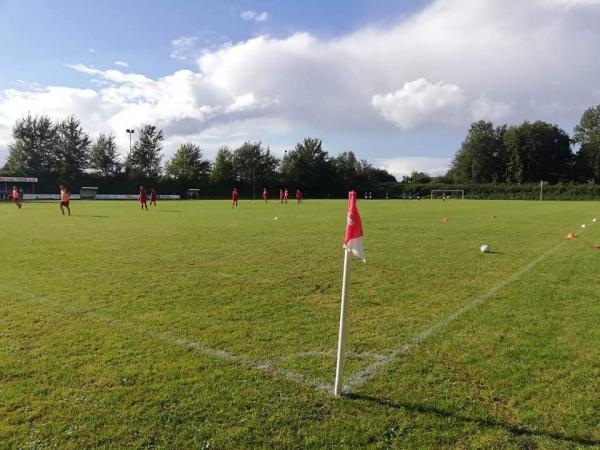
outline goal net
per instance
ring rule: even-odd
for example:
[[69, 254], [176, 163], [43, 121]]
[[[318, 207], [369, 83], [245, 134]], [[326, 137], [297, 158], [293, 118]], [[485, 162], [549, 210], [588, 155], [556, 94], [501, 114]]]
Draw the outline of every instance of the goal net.
[[431, 190], [431, 199], [454, 198], [464, 199], [464, 190]]

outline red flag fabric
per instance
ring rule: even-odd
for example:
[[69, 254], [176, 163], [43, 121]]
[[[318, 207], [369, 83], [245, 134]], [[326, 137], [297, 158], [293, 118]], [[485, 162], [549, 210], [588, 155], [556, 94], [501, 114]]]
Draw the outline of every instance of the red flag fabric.
[[361, 219], [356, 204], [356, 191], [350, 191], [348, 198], [348, 207], [347, 222], [344, 243], [344, 248], [352, 252], [353, 254], [364, 262], [366, 262], [364, 255], [363, 244], [362, 240], [363, 232]]

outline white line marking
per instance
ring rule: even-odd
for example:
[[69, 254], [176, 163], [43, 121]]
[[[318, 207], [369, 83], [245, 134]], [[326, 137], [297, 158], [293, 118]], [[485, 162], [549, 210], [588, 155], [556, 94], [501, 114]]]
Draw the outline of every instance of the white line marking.
[[385, 367], [397, 357], [405, 355], [422, 342], [444, 328], [449, 324], [477, 306], [483, 304], [503, 288], [512, 283], [518, 279], [542, 261], [565, 245], [566, 241], [564, 241], [540, 256], [536, 258], [520, 269], [481, 295], [477, 297], [444, 319], [434, 324], [425, 330], [415, 335], [405, 343], [395, 349], [385, 358], [377, 361], [371, 365], [355, 374], [344, 386], [344, 391], [347, 392], [363, 383], [368, 379], [372, 377], [380, 370]]
[[[188, 348], [201, 354], [208, 355], [226, 361], [237, 363], [251, 369], [254, 369], [304, 385], [316, 388], [329, 393], [333, 392], [333, 385], [289, 370], [278, 368], [268, 361], [253, 361], [243, 356], [197, 343], [188, 339], [178, 338], [162, 332], [152, 332], [131, 322], [111, 317], [101, 314], [60, 304], [61, 310], [77, 316], [83, 316], [93, 320], [106, 323], [113, 327], [117, 327], [143, 335], [158, 341], [165, 342], [169, 344]], [[51, 296], [36, 294], [7, 286], [3, 286], [3, 288], [27, 299], [52, 305]]]

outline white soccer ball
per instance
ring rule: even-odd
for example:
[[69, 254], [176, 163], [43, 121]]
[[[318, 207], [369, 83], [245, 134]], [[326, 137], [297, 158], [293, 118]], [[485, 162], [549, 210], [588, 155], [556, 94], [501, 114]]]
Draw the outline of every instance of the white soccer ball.
[[582, 224], [581, 227], [582, 228], [586, 228], [586, 224]]
[[594, 218], [593, 217], [592, 222], [596, 223], [594, 222], [597, 222], [597, 220], [598, 219]]
[[274, 220], [277, 221], [278, 219], [278, 217], [274, 217]]
[[490, 246], [486, 244], [482, 244], [484, 245], [481, 245], [480, 250], [482, 253], [489, 253], [491, 250]]

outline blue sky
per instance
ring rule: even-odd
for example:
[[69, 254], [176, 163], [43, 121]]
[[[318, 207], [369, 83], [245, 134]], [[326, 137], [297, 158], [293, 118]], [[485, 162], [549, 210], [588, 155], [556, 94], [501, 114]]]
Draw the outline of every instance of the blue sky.
[[123, 129], [152, 121], [166, 130], [165, 157], [169, 156], [182, 141], [200, 143], [208, 157], [221, 145], [235, 146], [246, 140], [262, 140], [279, 154], [306, 135], [321, 137], [330, 153], [353, 150], [361, 156], [400, 175], [414, 169], [440, 174], [446, 167], [472, 120], [484, 119], [510, 123], [539, 119], [558, 123], [570, 132], [585, 107], [600, 103], [600, 84], [595, 80], [600, 4], [595, 0], [485, 0], [271, 1], [40, 1], [0, 0], [0, 163], [5, 159], [13, 121], [28, 112], [60, 118], [75, 113], [93, 137], [103, 132], [116, 134], [121, 147], [127, 142]]

